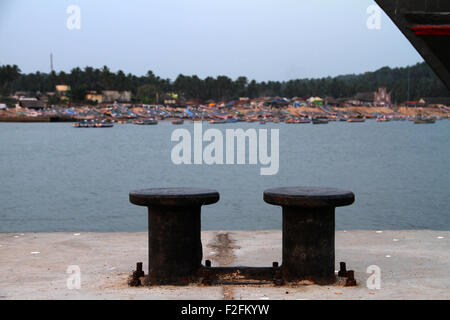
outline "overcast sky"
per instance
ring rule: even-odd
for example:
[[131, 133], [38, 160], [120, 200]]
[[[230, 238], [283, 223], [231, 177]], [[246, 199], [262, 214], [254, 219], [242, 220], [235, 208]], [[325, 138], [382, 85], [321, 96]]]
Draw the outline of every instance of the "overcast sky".
[[[423, 60], [383, 11], [380, 30], [368, 30], [366, 23], [369, 16], [366, 9], [374, 4], [373, 0], [145, 0], [0, 0], [0, 64], [16, 64], [25, 72], [50, 72], [49, 55], [53, 53], [55, 71], [67, 71], [76, 66], [110, 67], [114, 71], [121, 70], [139, 75], [151, 70], [159, 76], [173, 79], [180, 73], [187, 75], [196, 74], [200, 77], [226, 75], [234, 79], [241, 75], [258, 80], [284, 80], [325, 76], [372, 71], [384, 66], [396, 67], [414, 64]], [[77, 5], [81, 11], [81, 28], [70, 30], [67, 26], [68, 15], [67, 8], [71, 5]]]

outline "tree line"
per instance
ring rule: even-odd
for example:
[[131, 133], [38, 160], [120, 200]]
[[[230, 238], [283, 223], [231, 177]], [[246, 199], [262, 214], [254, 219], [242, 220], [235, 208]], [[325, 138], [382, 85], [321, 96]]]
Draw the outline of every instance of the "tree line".
[[364, 73], [314, 79], [299, 79], [280, 82], [276, 81], [265, 81], [259, 82], [243, 76], [234, 80], [226, 76], [208, 77], [202, 79], [195, 75], [190, 76], [181, 74], [174, 80], [161, 78], [149, 70], [144, 76], [138, 76], [121, 71], [113, 72], [106, 66], [99, 69], [91, 67], [75, 68], [68, 73], [63, 71], [47, 73], [39, 72], [24, 74], [17, 65], [6, 65], [0, 66], [0, 94], [6, 96], [16, 91], [39, 92], [43, 93], [54, 91], [57, 84], [65, 84], [71, 86], [70, 99], [79, 102], [84, 101], [86, 93], [90, 91], [115, 90], [122, 91], [131, 90], [134, 101], [148, 103], [161, 102], [165, 94], [173, 92], [180, 95], [187, 99], [214, 100], [231, 100], [240, 97], [247, 97], [252, 98], [264, 96], [298, 97], [315, 96], [341, 98], [349, 98], [360, 92], [374, 92], [380, 87], [387, 87], [392, 94], [393, 101], [399, 103], [408, 99], [415, 100], [424, 97], [450, 97], [450, 92], [443, 84], [425, 62], [413, 66], [398, 68], [384, 67], [376, 71]]

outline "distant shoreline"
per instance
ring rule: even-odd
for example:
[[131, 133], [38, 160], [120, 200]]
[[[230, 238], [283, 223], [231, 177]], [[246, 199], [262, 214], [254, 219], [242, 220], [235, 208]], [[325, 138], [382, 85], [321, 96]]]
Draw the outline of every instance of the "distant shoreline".
[[[333, 108], [328, 112], [321, 108], [301, 107], [289, 107], [269, 110], [272, 114], [270, 116], [258, 115], [259, 108], [236, 108], [226, 109], [222, 112], [230, 117], [235, 116], [236, 113], [241, 114], [239, 121], [270, 121], [274, 119], [279, 119], [284, 123], [283, 119], [296, 118], [300, 118], [327, 117], [331, 121], [337, 120], [341, 117], [352, 117], [359, 116], [368, 119], [375, 119], [380, 116], [392, 120], [409, 120], [419, 115], [425, 115], [435, 117], [439, 119], [450, 119], [450, 108], [434, 107], [397, 107], [395, 108], [381, 107], [353, 106], [351, 107], [345, 107]], [[129, 110], [134, 111], [135, 117], [116, 117], [109, 115], [102, 114], [98, 116], [89, 116], [61, 114], [57, 115], [47, 114], [30, 115], [22, 114], [17, 114], [17, 110], [13, 108], [6, 111], [0, 114], [0, 122], [32, 123], [75, 122], [86, 120], [105, 120], [114, 121], [117, 123], [127, 123], [150, 118], [154, 118], [159, 121], [169, 121], [182, 119], [186, 121], [195, 120], [186, 114], [182, 116], [168, 116], [162, 117], [149, 115], [144, 107], [130, 107]], [[219, 120], [224, 118], [217, 117], [213, 110], [207, 110], [208, 116], [201, 119], [197, 118], [194, 119], [200, 121]], [[173, 112], [182, 114], [186, 108], [174, 108], [167, 108]], [[278, 115], [274, 114], [278, 111]]]

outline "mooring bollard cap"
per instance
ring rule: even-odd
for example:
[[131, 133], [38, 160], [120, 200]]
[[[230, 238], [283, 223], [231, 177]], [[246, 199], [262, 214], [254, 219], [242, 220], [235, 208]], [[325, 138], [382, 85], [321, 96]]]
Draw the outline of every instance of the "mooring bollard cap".
[[355, 198], [353, 192], [346, 190], [342, 190], [333, 188], [311, 187], [282, 187], [284, 188], [269, 189], [264, 192], [264, 201], [270, 204], [284, 206], [315, 207], [336, 207], [349, 205], [353, 203]]
[[219, 193], [215, 190], [195, 188], [150, 188], [152, 189], [147, 189], [132, 191], [129, 196], [130, 202], [136, 205], [141, 206], [161, 205], [166, 206], [199, 206], [212, 204], [218, 202], [220, 198]]

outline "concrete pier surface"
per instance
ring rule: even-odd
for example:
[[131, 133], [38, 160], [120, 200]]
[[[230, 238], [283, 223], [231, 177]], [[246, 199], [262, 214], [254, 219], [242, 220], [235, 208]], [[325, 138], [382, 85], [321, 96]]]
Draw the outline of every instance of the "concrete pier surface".
[[[317, 299], [450, 299], [450, 231], [366, 231], [336, 231], [336, 271], [340, 261], [347, 262], [347, 270], [354, 270], [358, 286], [354, 287], [306, 285], [278, 287], [271, 285], [245, 285], [204, 287], [193, 285], [185, 287], [146, 287], [132, 288], [127, 285], [127, 278], [141, 260], [146, 271], [147, 251], [147, 233], [0, 233], [0, 299], [176, 299], [180, 300], [225, 299], [247, 300], [288, 299], [296, 300]], [[271, 266], [273, 261], [281, 261], [281, 231], [202, 231], [203, 258], [211, 260], [213, 266]], [[381, 269], [381, 289], [367, 288], [367, 279], [371, 276], [366, 269], [374, 264]], [[67, 284], [71, 274], [67, 273], [68, 267], [76, 265], [81, 269], [81, 288], [69, 290]]]

